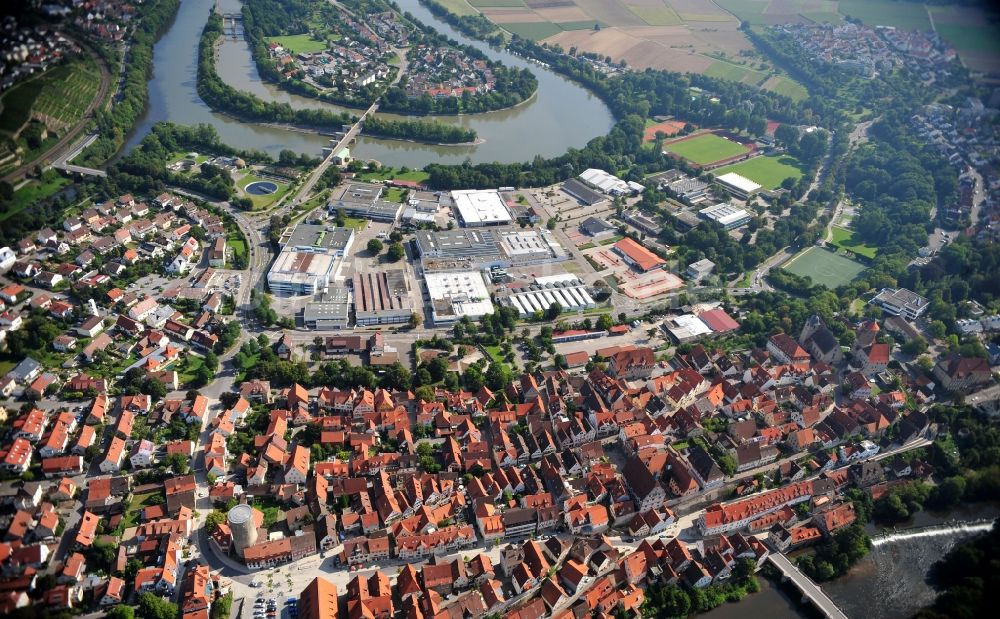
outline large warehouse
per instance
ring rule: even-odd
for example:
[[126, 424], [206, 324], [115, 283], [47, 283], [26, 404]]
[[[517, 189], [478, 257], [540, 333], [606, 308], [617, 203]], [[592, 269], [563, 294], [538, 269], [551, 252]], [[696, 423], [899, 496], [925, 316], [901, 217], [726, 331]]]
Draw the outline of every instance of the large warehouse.
[[433, 324], [438, 325], [453, 323], [466, 316], [474, 320], [484, 315], [493, 313], [493, 307], [489, 292], [480, 271], [462, 271], [456, 272], [425, 273], [425, 282], [431, 302]]
[[566, 250], [557, 241], [550, 230], [529, 230], [504, 231], [500, 233], [500, 247], [503, 254], [508, 257], [511, 265], [529, 265], [564, 260], [568, 257]]
[[491, 190], [465, 190], [451, 192], [456, 216], [462, 226], [469, 227], [478, 227], [508, 225], [512, 223], [512, 216], [499, 192]]
[[370, 271], [355, 273], [353, 280], [353, 286], [356, 326], [363, 326], [404, 323], [409, 321], [413, 312], [413, 305], [411, 301], [404, 271], [400, 269], [386, 271]]
[[267, 280], [271, 292], [278, 296], [313, 295], [326, 290], [345, 256], [349, 251], [354, 239], [354, 229], [301, 224], [282, 235], [282, 249], [268, 273]]
[[639, 271], [646, 272], [663, 266], [667, 263], [658, 256], [629, 237], [625, 237], [613, 245], [613, 249], [631, 266]]
[[341, 286], [331, 287], [321, 300], [308, 303], [305, 307], [303, 313], [303, 323], [306, 328], [320, 330], [340, 330], [348, 328], [350, 304], [350, 295], [347, 289]]
[[536, 279], [536, 284], [498, 299], [498, 303], [518, 310], [522, 317], [530, 316], [539, 311], [546, 312], [554, 303], [558, 303], [563, 311], [576, 312], [596, 307], [596, 303], [589, 293], [585, 284], [573, 275], [549, 277]]

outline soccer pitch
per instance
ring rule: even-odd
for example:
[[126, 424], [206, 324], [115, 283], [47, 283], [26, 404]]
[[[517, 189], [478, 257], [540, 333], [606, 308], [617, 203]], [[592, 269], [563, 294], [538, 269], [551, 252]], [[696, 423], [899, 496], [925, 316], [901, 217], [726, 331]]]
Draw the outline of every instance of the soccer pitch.
[[865, 267], [857, 262], [820, 247], [810, 247], [800, 253], [782, 267], [787, 271], [802, 277], [810, 277], [813, 283], [823, 285], [832, 290], [842, 285], [848, 284], [864, 271]]
[[759, 184], [767, 189], [777, 189], [786, 178], [792, 177], [797, 180], [803, 175], [803, 171], [799, 168], [799, 162], [793, 157], [787, 155], [755, 157], [742, 162], [720, 168], [712, 172], [717, 176], [730, 172], [735, 172]]
[[677, 155], [697, 164], [705, 165], [746, 153], [749, 149], [742, 145], [710, 133], [706, 133], [692, 138], [670, 143], [664, 144], [664, 150]]

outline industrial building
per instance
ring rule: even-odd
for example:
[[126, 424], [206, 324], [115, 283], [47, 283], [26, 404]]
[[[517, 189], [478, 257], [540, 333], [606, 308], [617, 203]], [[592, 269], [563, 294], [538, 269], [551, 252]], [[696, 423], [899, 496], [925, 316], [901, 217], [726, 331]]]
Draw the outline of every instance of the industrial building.
[[579, 225], [580, 231], [594, 238], [601, 238], [616, 233], [617, 229], [614, 225], [603, 219], [595, 217], [589, 217]]
[[508, 258], [511, 266], [536, 264], [564, 260], [569, 256], [566, 251], [558, 242], [550, 230], [519, 230], [517, 231], [505, 231], [500, 233], [500, 247], [502, 254]]
[[707, 220], [716, 222], [722, 226], [727, 230], [733, 230], [749, 223], [753, 216], [746, 209], [730, 203], [721, 203], [699, 210], [699, 216]]
[[596, 307], [596, 302], [589, 293], [584, 282], [573, 275], [568, 274], [535, 279], [535, 284], [525, 289], [519, 290], [505, 297], [498, 298], [498, 304], [517, 309], [522, 317], [530, 316], [539, 311], [545, 312], [556, 302], [565, 311], [576, 312]]
[[718, 183], [731, 194], [736, 197], [745, 200], [762, 189], [761, 185], [735, 172], [730, 172], [716, 177], [716, 182]]
[[508, 225], [512, 223], [512, 216], [499, 192], [491, 190], [464, 190], [451, 192], [451, 197], [454, 204], [454, 212], [460, 224], [465, 227], [478, 227]]
[[581, 173], [578, 177], [583, 183], [608, 195], [618, 196], [623, 195], [628, 195], [634, 193], [640, 193], [646, 188], [642, 185], [634, 182], [627, 182], [601, 169], [590, 168]]
[[425, 269], [432, 264], [452, 265], [463, 268], [478, 269], [508, 265], [501, 255], [498, 241], [493, 231], [486, 230], [462, 229], [435, 232], [427, 230], [418, 230], [415, 235], [415, 243]]
[[628, 210], [623, 212], [622, 216], [625, 221], [641, 231], [654, 236], [658, 236], [662, 230], [662, 225], [654, 218], [638, 210]]
[[381, 186], [362, 183], [352, 183], [347, 185], [339, 198], [332, 199], [328, 204], [328, 208], [331, 215], [341, 211], [347, 216], [376, 221], [391, 223], [395, 222], [402, 208], [402, 204], [381, 200], [382, 190]]
[[481, 271], [463, 271], [459, 272], [425, 272], [425, 284], [431, 301], [433, 325], [439, 325], [453, 323], [466, 316], [472, 319], [476, 319], [484, 315], [493, 313], [493, 305]]
[[350, 293], [346, 288], [338, 286], [329, 288], [320, 300], [306, 304], [303, 313], [303, 323], [306, 328], [318, 330], [337, 330], [346, 329], [349, 324], [350, 302]]
[[278, 296], [309, 295], [325, 291], [335, 274], [343, 258], [349, 251], [354, 239], [354, 229], [301, 224], [284, 234], [281, 240], [283, 247], [267, 275], [267, 280], [271, 292]]
[[585, 205], [590, 206], [606, 200], [606, 196], [593, 190], [577, 179], [569, 179], [563, 183], [562, 190]]
[[661, 267], [667, 263], [664, 260], [641, 245], [630, 237], [625, 237], [613, 245], [613, 249], [631, 266], [639, 271], [646, 272]]
[[400, 269], [385, 271], [369, 271], [355, 273], [352, 281], [355, 312], [355, 322], [357, 326], [364, 326], [407, 323], [411, 318], [413, 308], [404, 271]]
[[683, 315], [667, 318], [662, 325], [678, 343], [684, 343], [696, 340], [702, 337], [712, 334], [714, 332], [700, 318], [692, 314], [685, 314]]

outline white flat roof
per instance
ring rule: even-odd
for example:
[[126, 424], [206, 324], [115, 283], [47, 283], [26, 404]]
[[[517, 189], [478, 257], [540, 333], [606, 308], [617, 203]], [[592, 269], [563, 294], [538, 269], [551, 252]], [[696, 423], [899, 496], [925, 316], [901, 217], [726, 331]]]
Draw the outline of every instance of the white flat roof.
[[761, 185], [735, 172], [730, 172], [717, 177], [717, 181], [748, 194], [752, 193], [761, 189]]
[[564, 282], [574, 282], [579, 280], [580, 278], [576, 275], [568, 273], [559, 274], [537, 277], [535, 279], [535, 283], [543, 286], [549, 284]]
[[464, 190], [462, 191], [454, 191], [451, 195], [460, 219], [467, 225], [508, 223], [512, 221], [510, 213], [504, 201], [498, 192], [494, 190]]
[[432, 301], [446, 300], [450, 302], [456, 317], [468, 316], [474, 318], [493, 313], [493, 306], [488, 289], [482, 275], [479, 271], [462, 271], [460, 272], [427, 272], [424, 277], [426, 286]]

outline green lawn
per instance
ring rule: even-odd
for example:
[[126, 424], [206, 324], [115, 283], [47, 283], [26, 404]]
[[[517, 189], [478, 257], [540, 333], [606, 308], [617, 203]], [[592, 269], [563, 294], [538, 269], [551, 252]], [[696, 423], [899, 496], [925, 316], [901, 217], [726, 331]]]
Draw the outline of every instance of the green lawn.
[[512, 33], [520, 36], [524, 38], [536, 41], [544, 39], [564, 31], [560, 27], [550, 22], [536, 22], [534, 23], [498, 23], [502, 28]]
[[853, 231], [843, 228], [834, 226], [832, 229], [832, 244], [842, 249], [847, 250], [863, 257], [874, 259], [878, 251], [878, 248], [869, 246], [859, 240], [855, 240]]
[[783, 266], [786, 271], [802, 277], [810, 277], [813, 283], [826, 286], [831, 289], [850, 283], [865, 270], [864, 266], [857, 262], [826, 249], [818, 247], [810, 247], [799, 254]]
[[749, 85], [758, 85], [769, 77], [767, 74], [751, 68], [724, 61], [715, 61], [704, 72], [706, 76], [733, 81]]
[[397, 203], [401, 202], [407, 193], [406, 189], [392, 187], [394, 188], [387, 188], [382, 198], [384, 200], [388, 202]]
[[8, 202], [0, 203], [0, 222], [4, 221], [22, 211], [27, 207], [53, 195], [63, 187], [67, 185], [72, 181], [51, 170], [43, 174], [41, 181], [33, 180], [15, 192], [14, 197]]
[[138, 524], [140, 513], [145, 507], [149, 507], [166, 502], [155, 498], [159, 496], [162, 497], [161, 491], [157, 490], [146, 493], [133, 495], [128, 507], [124, 512], [120, 527], [122, 531]]
[[423, 183], [430, 179], [430, 174], [419, 169], [415, 170], [411, 169], [404, 173], [397, 170], [391, 167], [383, 167], [378, 170], [370, 171], [366, 171], [356, 176], [356, 180], [366, 182], [389, 180], [395, 179]]
[[801, 165], [795, 158], [788, 155], [775, 155], [754, 157], [748, 160], [713, 170], [713, 174], [717, 177], [730, 172], [735, 172], [759, 184], [766, 189], [774, 189], [780, 186], [784, 179], [791, 177], [797, 180], [805, 173], [799, 166]]
[[792, 79], [785, 76], [775, 76], [765, 82], [763, 87], [775, 93], [787, 96], [795, 101], [801, 101], [808, 97], [808, 91], [804, 86]]
[[710, 133], [706, 133], [684, 141], [664, 144], [664, 150], [678, 155], [692, 162], [703, 165], [711, 163], [747, 152], [747, 148], [742, 145]]
[[327, 41], [314, 39], [311, 34], [307, 34], [289, 35], [270, 37], [265, 38], [269, 42], [276, 42], [293, 54], [306, 53], [314, 53], [321, 52], [327, 49]]
[[840, 0], [838, 7], [841, 15], [859, 19], [864, 23], [871, 26], [892, 26], [904, 29], [930, 30], [931, 26], [924, 5], [910, 2], [891, 0]]
[[650, 26], [666, 26], [679, 25], [683, 22], [680, 17], [674, 9], [666, 5], [654, 6], [638, 6], [626, 4], [627, 8], [634, 14]]
[[179, 384], [186, 385], [191, 383], [194, 379], [195, 373], [204, 363], [203, 358], [188, 354], [178, 366], [174, 368], [178, 374], [178, 380]]
[[254, 206], [254, 210], [262, 210], [268, 208], [273, 205], [278, 201], [289, 191], [290, 185], [279, 181], [259, 177], [252, 173], [248, 173], [236, 181], [237, 187], [241, 190], [250, 184], [259, 181], [272, 182], [276, 184], [278, 188], [274, 193], [266, 195], [247, 195], [252, 201]]

